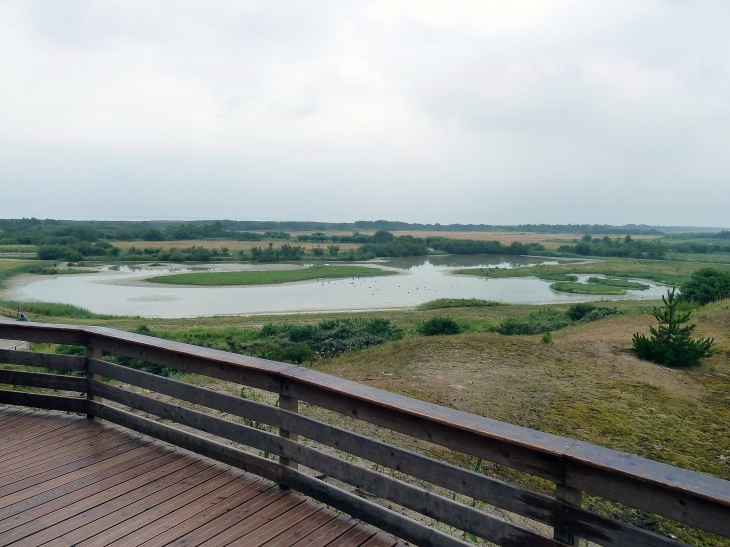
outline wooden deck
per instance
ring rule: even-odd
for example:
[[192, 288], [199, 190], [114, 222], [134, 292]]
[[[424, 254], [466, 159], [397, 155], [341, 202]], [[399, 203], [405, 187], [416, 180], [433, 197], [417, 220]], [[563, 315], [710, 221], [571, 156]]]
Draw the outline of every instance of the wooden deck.
[[104, 422], [74, 415], [33, 411], [0, 407], [0, 546], [142, 546], [149, 547], [166, 545], [218, 547], [228, 545], [280, 547], [393, 547], [396, 542], [350, 518], [340, 516], [300, 495], [260, 478], [128, 432]]

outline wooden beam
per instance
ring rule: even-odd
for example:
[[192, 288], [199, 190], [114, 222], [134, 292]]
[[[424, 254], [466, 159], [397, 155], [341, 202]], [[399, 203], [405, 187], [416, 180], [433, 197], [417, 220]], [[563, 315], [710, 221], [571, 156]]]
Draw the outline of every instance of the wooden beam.
[[0, 350], [0, 363], [12, 364], [16, 365], [69, 371], [81, 371], [85, 370], [85, 361], [83, 357], [78, 356], [54, 354], [31, 352], [27, 351], [7, 350]]
[[37, 408], [47, 410], [57, 410], [78, 413], [86, 413], [87, 409], [87, 399], [57, 396], [15, 391], [0, 390], [0, 404], [4, 404]]
[[0, 370], [0, 384], [7, 384], [57, 390], [74, 391], [82, 393], [86, 391], [87, 387], [85, 378], [76, 377], [41, 373], [34, 373], [12, 370]]
[[199, 454], [276, 482], [281, 482], [281, 466], [276, 462], [215, 441], [198, 436], [109, 406], [91, 401], [89, 405], [89, 409], [93, 415], [113, 423]]

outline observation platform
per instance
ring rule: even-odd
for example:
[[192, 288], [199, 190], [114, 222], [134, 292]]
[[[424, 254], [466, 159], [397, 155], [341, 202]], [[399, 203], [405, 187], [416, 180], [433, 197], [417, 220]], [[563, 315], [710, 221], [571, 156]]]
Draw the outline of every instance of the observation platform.
[[70, 414], [42, 412], [0, 406], [0, 546], [98, 547], [103, 546], [148, 547], [168, 545], [217, 547], [237, 545], [249, 547], [393, 547], [397, 542], [351, 518], [337, 515], [325, 506], [267, 480], [122, 429], [106, 422]]

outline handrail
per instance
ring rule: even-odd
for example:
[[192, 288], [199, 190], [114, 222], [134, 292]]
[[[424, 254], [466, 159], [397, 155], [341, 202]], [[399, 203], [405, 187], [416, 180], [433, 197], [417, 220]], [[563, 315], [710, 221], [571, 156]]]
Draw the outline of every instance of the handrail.
[[[613, 545], [630, 536], [633, 545], [679, 545], [671, 540], [580, 508], [581, 490], [724, 536], [730, 536], [730, 482], [624, 453], [431, 404], [296, 366], [106, 328], [20, 323], [0, 320], [0, 338], [80, 345], [270, 391], [294, 401], [299, 400], [550, 480], [558, 484], [556, 499], [522, 489], [307, 418], [294, 411], [258, 404], [94, 359], [67, 358], [67, 365], [79, 371], [82, 360], [87, 374], [109, 377], [184, 400], [255, 420], [346, 451], [393, 469], [406, 465], [408, 474], [466, 495], [549, 524], [556, 529], [555, 538], [571, 546], [579, 536], [604, 545]], [[405, 487], [391, 485], [372, 475], [332, 461], [331, 456], [316, 454], [295, 439], [269, 434], [277, 439], [276, 450], [266, 450], [284, 459], [275, 481], [287, 476], [305, 490], [307, 478], [291, 478], [294, 468], [295, 462], [322, 471], [339, 469], [338, 480], [353, 478], [357, 488], [378, 490], [377, 496], [401, 504], [429, 498], [414, 491], [404, 498]], [[182, 417], [158, 403], [149, 404], [121, 389], [89, 379], [87, 393], [131, 407], [142, 405], [169, 416]], [[433, 495], [417, 511], [434, 517], [433, 507], [442, 507], [439, 520], [467, 519], [467, 529], [474, 529], [475, 517]], [[1, 350], [0, 361], [21, 364], [60, 363], [63, 357]], [[14, 375], [11, 382], [0, 372], [0, 383], [47, 382], [54, 381]], [[19, 391], [14, 396], [1, 395], [0, 402], [39, 400], [40, 395], [26, 399]], [[120, 411], [91, 402], [88, 407], [110, 415]], [[206, 427], [229, 434], [230, 425], [214, 426], [208, 421]], [[265, 441], [259, 436], [257, 442], [270, 445], [271, 439]], [[186, 415], [185, 420], [203, 420]]]

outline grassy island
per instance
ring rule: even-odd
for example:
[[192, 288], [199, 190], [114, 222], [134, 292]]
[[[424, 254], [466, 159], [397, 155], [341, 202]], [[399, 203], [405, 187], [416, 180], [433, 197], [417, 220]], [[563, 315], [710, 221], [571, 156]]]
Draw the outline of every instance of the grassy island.
[[150, 278], [146, 281], [158, 283], [182, 285], [211, 286], [255, 285], [274, 284], [322, 279], [339, 279], [351, 277], [371, 277], [389, 275], [393, 275], [397, 272], [376, 268], [347, 265], [336, 266], [314, 266], [307, 268], [284, 270], [237, 271], [225, 272], [201, 272], [167, 275]]

